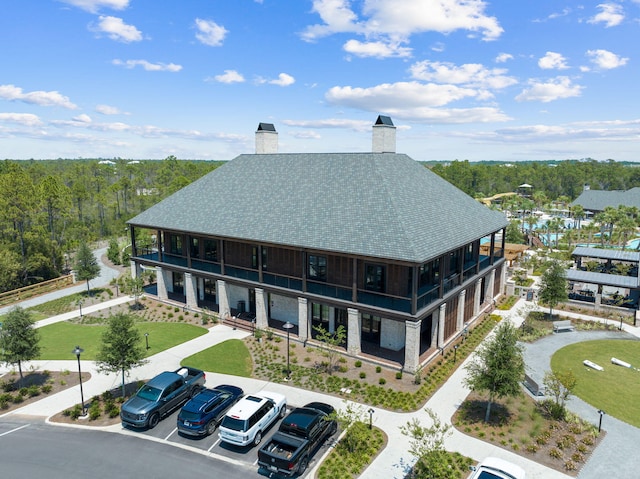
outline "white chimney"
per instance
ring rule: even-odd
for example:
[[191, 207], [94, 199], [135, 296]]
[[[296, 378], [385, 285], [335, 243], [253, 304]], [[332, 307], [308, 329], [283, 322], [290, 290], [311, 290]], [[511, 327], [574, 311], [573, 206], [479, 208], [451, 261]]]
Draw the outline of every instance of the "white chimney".
[[393, 124], [391, 118], [387, 116], [379, 115], [373, 127], [372, 148], [372, 153], [396, 153], [396, 128]]
[[278, 152], [278, 134], [273, 124], [260, 122], [255, 135], [255, 142], [256, 154], [273, 154]]

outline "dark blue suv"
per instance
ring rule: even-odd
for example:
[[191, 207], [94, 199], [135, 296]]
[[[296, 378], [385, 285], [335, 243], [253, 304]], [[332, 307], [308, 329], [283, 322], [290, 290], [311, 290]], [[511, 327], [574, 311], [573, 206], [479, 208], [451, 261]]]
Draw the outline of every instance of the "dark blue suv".
[[179, 414], [177, 420], [177, 425], [178, 431], [184, 434], [194, 436], [200, 436], [209, 435], [213, 433], [229, 409], [242, 397], [244, 393], [242, 389], [238, 387], [230, 385], [219, 385], [212, 389], [205, 389], [191, 399], [184, 405]]

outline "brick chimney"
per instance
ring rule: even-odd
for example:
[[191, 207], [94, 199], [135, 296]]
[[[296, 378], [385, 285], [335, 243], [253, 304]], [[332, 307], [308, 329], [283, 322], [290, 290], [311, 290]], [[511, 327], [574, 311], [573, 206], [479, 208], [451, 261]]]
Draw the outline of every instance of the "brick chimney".
[[393, 124], [391, 118], [387, 116], [379, 115], [373, 127], [372, 144], [372, 153], [396, 153], [396, 128]]
[[278, 134], [273, 124], [260, 122], [258, 128], [255, 134], [255, 142], [256, 154], [273, 154], [278, 152]]

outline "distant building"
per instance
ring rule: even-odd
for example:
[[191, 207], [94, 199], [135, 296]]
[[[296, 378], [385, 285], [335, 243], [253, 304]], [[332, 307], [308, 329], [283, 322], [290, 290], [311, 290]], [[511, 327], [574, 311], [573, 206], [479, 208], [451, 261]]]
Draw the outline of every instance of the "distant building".
[[614, 190], [610, 191], [602, 190], [593, 190], [586, 186], [578, 198], [571, 203], [570, 206], [581, 205], [584, 209], [595, 213], [603, 211], [609, 206], [615, 208], [621, 205], [628, 206], [634, 206], [640, 209], [640, 187], [633, 188], [629, 190]]
[[[236, 317], [253, 320], [256, 328], [281, 328], [286, 321], [295, 325], [291, 331], [304, 341], [314, 338], [316, 325], [332, 332], [342, 325], [347, 330], [346, 351], [353, 356], [366, 355], [395, 362], [411, 373], [462, 332], [500, 293], [505, 280], [504, 235], [508, 222], [503, 214], [489, 209], [406, 155], [395, 153], [396, 131], [390, 117], [380, 116], [373, 126], [372, 153], [278, 153], [277, 132], [272, 124], [260, 123], [256, 132], [256, 153], [240, 155], [130, 220], [132, 244], [132, 271], [137, 275], [142, 267], [157, 268], [156, 295], [162, 300], [173, 300], [195, 309], [205, 306], [220, 313], [223, 318]], [[152, 230], [159, 240], [157, 245], [136, 245], [135, 232], [140, 228]]]

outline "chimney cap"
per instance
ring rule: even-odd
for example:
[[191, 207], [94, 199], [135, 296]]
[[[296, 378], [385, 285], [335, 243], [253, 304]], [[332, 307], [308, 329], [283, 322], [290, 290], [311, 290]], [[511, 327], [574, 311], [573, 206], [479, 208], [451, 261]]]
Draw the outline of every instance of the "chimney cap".
[[258, 127], [257, 131], [268, 131], [275, 132], [276, 130], [274, 124], [268, 123], [260, 122], [258, 126]]
[[379, 115], [375, 123], [375, 125], [379, 125], [394, 126], [392, 121], [390, 117], [389, 116]]

